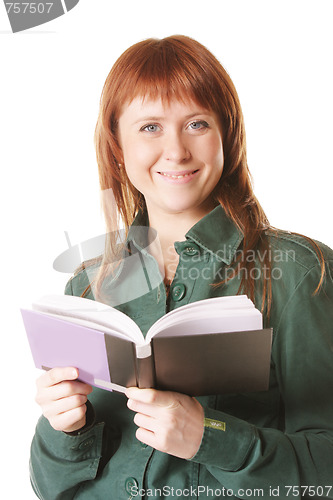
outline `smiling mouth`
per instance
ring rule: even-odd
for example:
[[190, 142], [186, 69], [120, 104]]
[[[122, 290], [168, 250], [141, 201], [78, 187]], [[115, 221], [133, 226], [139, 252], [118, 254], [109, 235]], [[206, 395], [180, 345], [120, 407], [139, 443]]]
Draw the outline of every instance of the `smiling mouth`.
[[157, 172], [161, 175], [170, 178], [175, 179], [179, 179], [183, 178], [188, 177], [198, 172], [198, 168], [197, 170], [195, 170], [187, 172], [181, 172], [177, 173], [173, 172]]

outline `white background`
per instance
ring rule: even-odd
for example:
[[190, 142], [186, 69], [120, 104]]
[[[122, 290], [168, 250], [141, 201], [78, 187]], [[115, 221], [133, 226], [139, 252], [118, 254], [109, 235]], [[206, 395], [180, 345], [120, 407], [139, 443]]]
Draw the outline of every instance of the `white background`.
[[1, 54], [0, 105], [1, 222], [2, 230], [1, 257], [1, 419], [3, 472], [1, 486], [5, 499], [34, 499], [28, 477], [28, 455], [35, 424], [40, 412], [34, 400], [36, 371], [33, 365], [18, 309], [46, 293], [62, 293], [68, 276], [54, 271], [52, 265], [54, 258], [67, 248], [64, 231], [68, 231], [72, 244], [102, 233], [104, 228], [99, 205], [98, 181], [93, 142], [93, 135], [102, 85], [115, 59], [131, 44], [148, 37], [162, 37], [178, 33], [192, 36], [209, 48], [224, 65], [235, 83], [244, 111], [247, 134], [249, 165], [253, 175], [256, 194], [274, 226], [305, 233], [333, 247], [333, 234], [331, 221], [333, 76], [332, 67], [333, 32], [332, 27], [332, 1], [208, 0], [142, 2], [135, 0], [81, 0], [79, 4], [65, 16], [37, 28], [12, 35], [3, 3], [0, 7], [0, 50]]

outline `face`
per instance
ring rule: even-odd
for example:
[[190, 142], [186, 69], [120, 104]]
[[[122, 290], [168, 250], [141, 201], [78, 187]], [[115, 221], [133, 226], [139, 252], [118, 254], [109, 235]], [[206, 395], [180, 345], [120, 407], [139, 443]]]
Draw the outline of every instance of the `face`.
[[223, 166], [223, 153], [221, 133], [217, 117], [214, 112], [203, 108], [192, 101], [184, 103], [175, 99], [165, 106], [161, 100], [150, 100], [137, 98], [123, 108], [119, 121], [118, 136], [123, 156], [123, 161], [128, 177], [132, 183], [144, 196], [149, 215], [185, 213], [196, 218], [201, 217], [208, 213], [216, 205], [210, 195], [221, 177]]

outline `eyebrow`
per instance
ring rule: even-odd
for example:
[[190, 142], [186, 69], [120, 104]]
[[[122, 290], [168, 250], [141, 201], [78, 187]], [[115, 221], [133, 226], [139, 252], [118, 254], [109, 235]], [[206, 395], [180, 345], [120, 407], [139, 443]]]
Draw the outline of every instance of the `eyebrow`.
[[[159, 121], [163, 119], [165, 117], [161, 116], [154, 116], [151, 115], [147, 116], [140, 118], [134, 122], [133, 121], [133, 125], [134, 125], [140, 122], [153, 121]], [[205, 115], [210, 114], [209, 110], [200, 110], [202, 111], [197, 111], [188, 115], [187, 114], [184, 118], [184, 120], [187, 120], [193, 118], [194, 116], [201, 115]]]

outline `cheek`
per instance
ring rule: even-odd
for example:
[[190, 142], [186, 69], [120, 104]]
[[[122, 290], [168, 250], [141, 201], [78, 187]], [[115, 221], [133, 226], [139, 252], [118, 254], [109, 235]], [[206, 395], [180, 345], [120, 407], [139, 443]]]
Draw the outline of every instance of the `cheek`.
[[158, 155], [154, 148], [152, 144], [147, 144], [141, 140], [137, 140], [137, 137], [132, 139], [123, 144], [123, 153], [125, 165], [127, 165], [131, 168], [135, 167], [138, 168], [143, 167], [149, 168], [156, 160]]
[[126, 166], [129, 166], [133, 161], [138, 154], [139, 150], [139, 149], [136, 145], [136, 144], [135, 140], [131, 141], [132, 140], [127, 140], [122, 143], [122, 148], [124, 161]]
[[143, 144], [142, 141], [137, 141], [134, 139], [123, 144], [123, 153], [124, 163], [127, 175], [131, 183], [142, 193], [145, 191], [145, 186], [149, 184], [149, 178], [151, 174], [151, 169], [158, 159], [158, 155], [150, 145]]
[[211, 136], [207, 141], [203, 150], [207, 153], [206, 161], [216, 169], [221, 173], [223, 168], [224, 159], [222, 142], [220, 136]]

